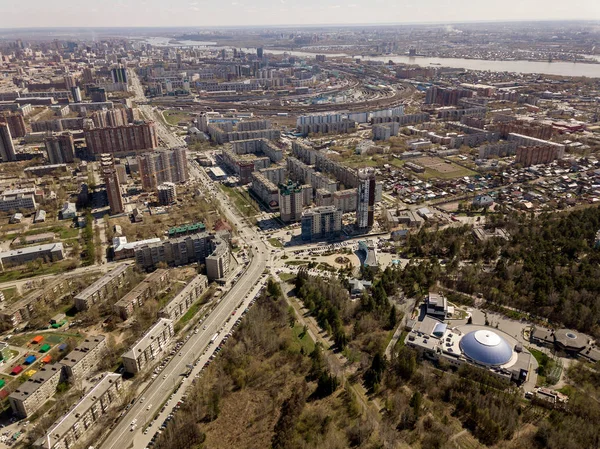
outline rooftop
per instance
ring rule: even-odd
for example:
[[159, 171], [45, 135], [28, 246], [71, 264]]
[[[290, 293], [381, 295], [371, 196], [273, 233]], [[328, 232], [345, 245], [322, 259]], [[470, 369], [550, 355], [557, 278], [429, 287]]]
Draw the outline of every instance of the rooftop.
[[10, 396], [20, 401], [24, 401], [29, 397], [47, 381], [53, 376], [61, 371], [62, 365], [59, 363], [45, 365], [41, 368], [29, 379], [18, 387]]
[[72, 367], [79, 363], [83, 359], [85, 358], [87, 354], [99, 345], [107, 338], [103, 335], [97, 335], [95, 336], [91, 336], [87, 338], [64, 358], [61, 363], [66, 366]]
[[103, 394], [111, 388], [112, 384], [118, 381], [121, 375], [113, 373], [107, 373], [68, 413], [57, 420], [44, 436], [36, 442], [37, 446], [47, 449], [51, 449], [75, 424], [98, 400]]
[[78, 294], [75, 298], [85, 299], [97, 292], [97, 291], [113, 281], [113, 280], [121, 275], [130, 268], [127, 264], [122, 264], [103, 276], [91, 285]]
[[150, 346], [153, 340], [163, 333], [165, 327], [172, 325], [173, 321], [169, 319], [164, 318], [160, 318], [155, 325], [148, 330], [148, 332], [133, 345], [130, 350], [129, 350], [122, 355], [122, 358], [136, 359], [148, 346]]

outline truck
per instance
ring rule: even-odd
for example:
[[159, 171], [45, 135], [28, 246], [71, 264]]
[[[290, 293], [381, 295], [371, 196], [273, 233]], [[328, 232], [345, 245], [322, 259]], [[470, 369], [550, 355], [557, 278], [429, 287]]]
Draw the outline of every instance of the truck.
[[210, 341], [210, 344], [214, 343], [216, 340], [219, 334], [219, 332], [218, 332], [214, 334]]

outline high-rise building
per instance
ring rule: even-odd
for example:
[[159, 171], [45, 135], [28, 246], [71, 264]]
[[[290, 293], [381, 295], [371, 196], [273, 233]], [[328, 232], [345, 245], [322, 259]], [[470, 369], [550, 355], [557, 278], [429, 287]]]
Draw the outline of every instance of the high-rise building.
[[90, 88], [89, 89], [89, 93], [92, 102], [106, 102], [108, 97], [107, 96], [106, 89], [101, 87], [92, 87]]
[[115, 165], [114, 159], [111, 154], [103, 154], [101, 157], [101, 169], [105, 184], [110, 210], [111, 215], [119, 214], [124, 212], [124, 206], [118, 174]]
[[372, 168], [364, 168], [358, 170], [358, 177], [359, 181], [358, 190], [357, 213], [357, 218], [356, 223], [358, 228], [363, 229], [371, 228], [374, 223], [374, 210], [376, 194], [376, 185], [375, 170]]
[[45, 146], [48, 158], [50, 164], [72, 163], [74, 160], [74, 143], [72, 133], [66, 133], [58, 136], [49, 136], [44, 139]]
[[111, 74], [113, 82], [114, 83], [123, 83], [127, 84], [128, 82], [128, 78], [127, 69], [122, 67], [117, 67], [119, 68], [115, 68], [111, 69]]
[[9, 125], [5, 123], [0, 123], [0, 157], [2, 158], [2, 162], [16, 161], [16, 155], [14, 145], [12, 141], [11, 131], [10, 133]]
[[0, 122], [6, 123], [8, 126], [12, 137], [17, 138], [24, 137], [27, 132], [23, 114], [19, 113], [13, 113], [5, 112], [0, 115]]
[[94, 73], [92, 68], [87, 67], [85, 68], [84, 68], [82, 72], [82, 76], [84, 84], [93, 84], [94, 82]]
[[258, 47], [257, 50], [257, 57], [260, 59], [264, 58], [263, 57], [264, 51], [262, 47]]
[[76, 103], [81, 103], [82, 101], [82, 97], [80, 88], [78, 86], [74, 86], [70, 88], [73, 99], [73, 101]]
[[142, 188], [146, 191], [155, 191], [159, 185], [166, 182], [177, 183], [183, 183], [189, 180], [189, 176], [187, 162], [187, 150], [183, 147], [179, 148], [165, 149], [143, 154], [138, 157], [138, 165], [142, 184]]
[[302, 214], [301, 225], [301, 239], [304, 241], [309, 241], [321, 239], [329, 239], [338, 237], [341, 233], [342, 227], [342, 212], [337, 209], [333, 206], [324, 206], [310, 209], [306, 211]]
[[166, 182], [160, 185], [159, 185], [157, 190], [158, 200], [161, 205], [169, 205], [175, 203], [177, 198], [176, 187], [174, 183], [170, 182]]
[[64, 82], [67, 90], [69, 90], [74, 87], [76, 86], [76, 81], [75, 77], [71, 74], [68, 74], [64, 76]]
[[155, 122], [151, 121], [145, 123], [122, 126], [92, 129], [85, 130], [84, 134], [85, 136], [88, 152], [93, 155], [104, 153], [130, 153], [138, 151], [155, 149], [158, 145], [158, 140]]
[[302, 217], [303, 203], [303, 192], [300, 184], [296, 184], [289, 180], [287, 184], [280, 184], [279, 189], [279, 204], [281, 220], [285, 222], [299, 221]]

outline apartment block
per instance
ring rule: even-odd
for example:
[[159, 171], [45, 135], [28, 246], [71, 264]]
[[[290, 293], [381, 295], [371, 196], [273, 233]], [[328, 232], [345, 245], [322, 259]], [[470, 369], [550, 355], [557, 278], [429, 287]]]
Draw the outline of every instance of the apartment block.
[[149, 191], [153, 192], [157, 190], [158, 186], [166, 182], [175, 183], [184, 183], [188, 181], [189, 177], [187, 161], [187, 149], [183, 148], [167, 149], [159, 150], [149, 153], [145, 153], [137, 157], [139, 170], [142, 183], [142, 187], [145, 191]]
[[120, 154], [130, 153], [154, 149], [158, 147], [158, 138], [155, 123], [151, 121], [144, 123], [113, 127], [91, 129], [85, 130], [84, 134], [89, 154], [95, 155], [103, 153]]
[[546, 164], [563, 157], [564, 150], [561, 151], [560, 147], [556, 145], [542, 145], [544, 146], [520, 147], [517, 148], [515, 162], [523, 165], [523, 167], [528, 167], [533, 165]]
[[106, 300], [109, 296], [117, 294], [118, 290], [125, 284], [128, 276], [133, 268], [124, 264], [114, 269], [103, 276], [91, 285], [75, 296], [74, 303], [78, 311], [86, 310], [93, 305]]
[[9, 128], [7, 123], [0, 123], [0, 157], [2, 158], [2, 162], [12, 162], [17, 160], [17, 156], [15, 152], [15, 146], [12, 140], [12, 135]]
[[276, 209], [278, 205], [279, 197], [279, 188], [259, 171], [251, 173], [251, 183], [252, 181], [251, 189], [260, 200], [271, 208]]
[[172, 320], [160, 317], [156, 324], [152, 326], [146, 334], [126, 352], [122, 355], [122, 359], [124, 366], [126, 372], [133, 374], [140, 372], [149, 364], [150, 364], [166, 350], [175, 334]]
[[217, 244], [214, 250], [205, 260], [208, 278], [211, 280], [217, 280], [225, 278], [229, 271], [230, 266], [231, 254], [228, 242], [222, 239], [219, 239], [215, 241]]
[[115, 312], [120, 315], [122, 319], [126, 320], [131, 316], [136, 308], [142, 307], [147, 300], [158, 295], [158, 293], [166, 288], [170, 280], [168, 270], [162, 269], [158, 269], [150, 274], [114, 305]]
[[301, 239], [304, 241], [310, 241], [314, 240], [335, 238], [341, 234], [342, 226], [342, 213], [333, 206], [327, 206], [323, 207], [316, 207], [308, 210], [303, 213], [301, 223]]
[[279, 205], [281, 220], [285, 222], [300, 221], [304, 204], [303, 199], [303, 192], [300, 184], [293, 183], [292, 180], [285, 184], [280, 184], [279, 189]]
[[48, 364], [38, 369], [36, 373], [9, 395], [9, 401], [14, 415], [20, 418], [26, 418], [44, 405], [56, 393], [56, 389], [61, 379], [62, 373], [62, 366], [59, 362], [54, 364]]
[[13, 327], [35, 316], [40, 304], [56, 304], [72, 294], [72, 278], [59, 277], [47, 283], [40, 289], [31, 292], [22, 298], [10, 303], [7, 307], [0, 309], [0, 322], [4, 323]]
[[97, 335], [88, 337], [67, 355], [61, 362], [64, 371], [65, 377], [71, 381], [83, 379], [95, 368], [105, 355], [107, 348], [107, 343], [105, 335]]
[[16, 113], [2, 112], [0, 115], [0, 123], [7, 123], [8, 127], [13, 138], [19, 138], [24, 137], [27, 133], [24, 117], [22, 113]]
[[251, 139], [247, 140], [241, 140], [231, 142], [233, 152], [239, 155], [252, 153], [254, 154], [261, 153], [268, 157], [274, 163], [281, 161], [283, 158], [283, 151], [273, 143], [266, 139]]
[[354, 188], [355, 189], [349, 189], [337, 191], [333, 193], [333, 205], [339, 210], [343, 213], [351, 212], [355, 212], [357, 208], [358, 189]]
[[98, 383], [85, 394], [75, 406], [70, 409], [68, 413], [57, 420], [48, 430], [45, 435], [39, 438], [34, 444], [34, 448], [47, 449], [71, 449], [80, 444], [86, 433], [95, 427], [96, 422], [112, 408], [120, 402], [123, 385], [121, 375], [113, 373], [106, 373]]
[[207, 257], [213, 253], [219, 244], [220, 237], [215, 235], [204, 232], [170, 239], [155, 243], [141, 245], [135, 249], [135, 255], [136, 263], [141, 267], [145, 269], [153, 268], [160, 262], [164, 262], [171, 266], [178, 266], [196, 262], [204, 263]]
[[161, 317], [176, 321], [187, 312], [194, 302], [199, 299], [206, 289], [208, 284], [208, 280], [206, 276], [202, 275], [198, 275], [187, 284], [182, 291], [177, 294], [159, 313]]
[[0, 197], [0, 211], [5, 212], [12, 211], [16, 211], [21, 209], [26, 210], [35, 210], [37, 207], [34, 194], [26, 193], [9, 193], [6, 190]]
[[68, 133], [56, 136], [45, 137], [44, 142], [48, 158], [49, 164], [55, 164], [72, 163], [74, 160], [75, 150], [73, 137], [71, 133]]

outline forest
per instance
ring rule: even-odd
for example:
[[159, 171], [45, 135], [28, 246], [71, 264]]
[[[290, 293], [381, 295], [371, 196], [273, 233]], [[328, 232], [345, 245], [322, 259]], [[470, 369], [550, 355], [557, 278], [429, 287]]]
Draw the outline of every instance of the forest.
[[423, 230], [411, 236], [407, 243], [407, 251], [420, 261], [410, 264], [407, 273], [416, 278], [418, 286], [424, 285], [423, 278], [430, 275], [445, 286], [470, 295], [477, 294], [493, 304], [512, 307], [529, 313], [535, 317], [547, 319], [557, 327], [563, 326], [600, 336], [600, 248], [595, 248], [595, 235], [600, 229], [600, 208], [587, 208], [558, 214], [542, 214], [538, 216], [515, 212], [502, 217], [491, 215], [486, 226], [490, 228], [501, 227], [509, 233], [509, 239], [493, 238], [483, 242], [476, 242], [468, 226], [435, 231]]

